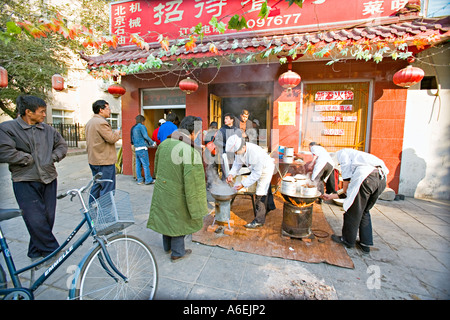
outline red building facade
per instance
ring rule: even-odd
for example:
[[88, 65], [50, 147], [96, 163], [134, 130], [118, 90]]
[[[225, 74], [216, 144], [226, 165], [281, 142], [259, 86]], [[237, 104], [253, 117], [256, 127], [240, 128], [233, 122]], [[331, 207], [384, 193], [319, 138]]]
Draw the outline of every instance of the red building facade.
[[[373, 60], [366, 61], [350, 55], [350, 51], [366, 44], [403, 39], [410, 50], [419, 50], [413, 44], [415, 39], [422, 39], [426, 36], [439, 35], [440, 41], [449, 35], [444, 23], [434, 20], [418, 19], [416, 11], [405, 15], [395, 15], [400, 9], [388, 5], [388, 1], [378, 1], [391, 9], [381, 13], [363, 6], [367, 1], [349, 1], [349, 7], [344, 16], [336, 21], [336, 12], [318, 15], [331, 30], [324, 31], [305, 18], [305, 25], [256, 30], [230, 35], [217, 35], [213, 40], [218, 52], [210, 53], [210, 43], [198, 42], [193, 50], [189, 51], [182, 47], [163, 57], [163, 61], [179, 62], [194, 59], [201, 61], [215, 57], [221, 62], [220, 67], [194, 68], [189, 75], [199, 83], [198, 91], [186, 95], [178, 89], [179, 81], [187, 77], [185, 71], [175, 69], [171, 71], [153, 70], [122, 76], [121, 83], [127, 91], [122, 97], [123, 159], [123, 174], [131, 174], [130, 130], [137, 114], [144, 114], [149, 134], [153, 131], [159, 119], [172, 110], [180, 116], [193, 115], [203, 118], [203, 129], [207, 129], [209, 121], [221, 119], [220, 115], [230, 111], [237, 116], [243, 108], [250, 110], [250, 119], [257, 119], [266, 137], [261, 143], [271, 152], [277, 150], [279, 146], [293, 147], [295, 152], [307, 151], [310, 140], [319, 142], [331, 152], [344, 148], [354, 148], [371, 153], [382, 159], [389, 169], [388, 186], [398, 192], [407, 93], [407, 89], [396, 86], [392, 81], [394, 74], [409, 64], [406, 60], [385, 57], [378, 63]], [[150, 53], [157, 55], [160, 50], [160, 43], [150, 43], [148, 51], [132, 46], [119, 47], [100, 57], [85, 57], [91, 69], [131, 63], [145, 62]], [[241, 54], [262, 52], [270, 47], [284, 50], [265, 58], [259, 57], [251, 63], [244, 64], [236, 63], [230, 56]], [[290, 91], [279, 85], [278, 78], [289, 69], [301, 76], [301, 83]], [[118, 34], [123, 30], [115, 26], [114, 13], [120, 13], [119, 5], [143, 9], [145, 1], [127, 1], [111, 7], [111, 32]], [[294, 18], [296, 13], [306, 15], [307, 11], [322, 9], [311, 1], [305, 1], [302, 9], [297, 8], [293, 11], [274, 11], [278, 16]], [[349, 57], [332, 64], [327, 64], [336, 52], [335, 46], [349, 42]], [[305, 44], [313, 44], [316, 49], [330, 47], [329, 56], [303, 55]], [[280, 64], [278, 59], [300, 44], [302, 48], [291, 64]], [[163, 19], [154, 8], [147, 7], [155, 16], [152, 27], [159, 31]], [[190, 15], [195, 15], [200, 8], [181, 4], [179, 8], [192, 11]], [[379, 21], [368, 20], [368, 14]], [[247, 20], [257, 21], [252, 15]], [[170, 9], [162, 5], [161, 10]], [[129, 20], [138, 19], [132, 15]]]

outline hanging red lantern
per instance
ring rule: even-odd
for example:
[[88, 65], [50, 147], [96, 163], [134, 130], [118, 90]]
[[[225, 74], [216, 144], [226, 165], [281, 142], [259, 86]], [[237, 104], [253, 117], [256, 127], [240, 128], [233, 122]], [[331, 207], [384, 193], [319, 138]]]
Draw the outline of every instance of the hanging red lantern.
[[126, 93], [126, 89], [121, 85], [116, 83], [111, 85], [108, 88], [108, 92], [114, 96], [116, 98], [117, 98], [125, 94]]
[[301, 76], [296, 73], [290, 70], [288, 70], [288, 71], [282, 74], [278, 79], [279, 84], [284, 88], [286, 88], [289, 92], [293, 88], [297, 86], [301, 81]]
[[185, 79], [180, 81], [179, 86], [180, 89], [188, 94], [189, 94], [196, 91], [198, 88], [198, 83], [194, 80], [188, 77]]
[[64, 81], [63, 77], [59, 74], [54, 74], [52, 77], [52, 88], [57, 91], [61, 91], [64, 90]]
[[8, 74], [6, 69], [0, 66], [0, 87], [4, 87], [3, 88], [8, 86]]
[[424, 71], [421, 69], [410, 65], [398, 71], [394, 74], [393, 79], [394, 84], [395, 84], [402, 87], [408, 88], [413, 85], [419, 82], [423, 79], [424, 75]]

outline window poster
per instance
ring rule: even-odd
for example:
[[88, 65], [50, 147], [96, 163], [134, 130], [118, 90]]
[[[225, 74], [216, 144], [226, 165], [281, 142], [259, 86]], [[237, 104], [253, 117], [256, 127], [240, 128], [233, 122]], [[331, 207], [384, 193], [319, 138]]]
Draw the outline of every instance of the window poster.
[[279, 110], [278, 109], [279, 121], [279, 125], [295, 125], [296, 119], [296, 103], [295, 101], [291, 101], [289, 102], [278, 102], [278, 106]]

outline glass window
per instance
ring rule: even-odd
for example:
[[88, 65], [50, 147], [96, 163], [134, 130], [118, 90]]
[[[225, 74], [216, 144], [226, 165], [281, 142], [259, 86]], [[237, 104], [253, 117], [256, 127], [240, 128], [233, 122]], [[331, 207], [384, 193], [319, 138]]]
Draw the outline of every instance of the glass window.
[[111, 114], [110, 118], [107, 119], [109, 122], [113, 130], [114, 129], [118, 129], [119, 125], [119, 114], [115, 113], [111, 113]]
[[63, 110], [52, 109], [52, 113], [53, 123], [56, 124], [73, 124], [74, 122], [73, 116], [74, 112], [73, 111]]

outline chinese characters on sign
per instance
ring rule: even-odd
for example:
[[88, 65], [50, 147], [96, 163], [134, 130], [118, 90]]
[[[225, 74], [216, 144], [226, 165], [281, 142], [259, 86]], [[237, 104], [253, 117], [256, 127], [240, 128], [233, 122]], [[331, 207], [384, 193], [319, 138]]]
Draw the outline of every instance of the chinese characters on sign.
[[334, 123], [343, 122], [356, 122], [357, 120], [357, 116], [344, 116], [340, 115], [334, 116], [324, 116], [320, 115], [322, 116], [315, 116], [313, 117], [313, 121], [318, 122], [336, 122]]
[[352, 105], [315, 105], [315, 111], [352, 111]]
[[345, 134], [344, 129], [323, 129], [322, 132], [323, 135], [332, 135], [334, 136], [339, 135], [343, 135]]
[[[317, 91], [315, 94], [315, 101], [335, 101], [352, 100], [354, 99], [354, 95], [353, 91], [346, 90], [348, 91]], [[313, 122], [332, 122], [335, 124], [342, 122], [357, 122], [357, 116], [345, 116], [338, 114], [339, 115], [313, 116]], [[352, 105], [339, 105], [315, 105], [314, 110], [319, 112], [328, 111], [352, 111]], [[322, 130], [322, 135], [327, 135], [338, 136], [346, 134], [344, 129], [335, 129], [327, 128]]]
[[329, 101], [335, 100], [333, 101], [340, 100], [353, 100], [353, 92], [351, 91], [317, 91], [315, 95], [315, 100], [318, 101], [324, 101], [331, 100]]
[[[159, 35], [167, 36], [172, 39], [189, 34], [191, 29], [201, 23], [203, 31], [206, 35], [219, 34], [209, 23], [214, 16], [219, 20], [224, 17], [221, 21], [227, 24], [230, 18], [236, 14], [243, 14], [247, 22], [248, 29], [244, 29], [240, 31], [228, 30], [227, 33], [246, 32], [270, 30], [287, 30], [303, 26], [316, 25], [319, 20], [322, 24], [349, 21], [353, 22], [360, 20], [387, 18], [405, 5], [408, 0], [380, 0], [376, 1], [358, 0], [345, 0], [345, 10], [336, 10], [336, 2], [332, 0], [325, 0], [318, 2], [304, 2], [302, 8], [295, 5], [279, 5], [280, 13], [274, 16], [270, 16], [263, 20], [258, 17], [259, 12], [264, 1], [260, 0], [154, 0], [150, 1], [140, 0], [133, 1], [121, 1], [110, 3], [110, 33], [118, 36], [120, 45], [129, 44], [131, 34], [138, 34], [148, 42], [155, 42]], [[273, 6], [277, 1], [270, 0], [268, 4]]]

